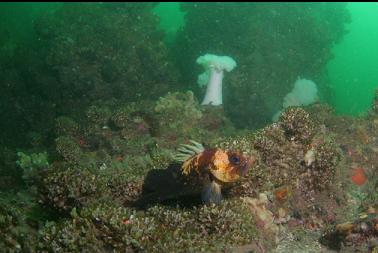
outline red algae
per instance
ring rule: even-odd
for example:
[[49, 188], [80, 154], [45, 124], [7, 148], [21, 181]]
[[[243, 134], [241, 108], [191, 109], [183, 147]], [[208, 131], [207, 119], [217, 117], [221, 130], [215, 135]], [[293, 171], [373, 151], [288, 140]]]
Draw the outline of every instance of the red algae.
[[361, 186], [365, 184], [367, 180], [367, 177], [364, 169], [362, 168], [355, 168], [352, 173], [351, 179], [353, 183], [359, 186]]

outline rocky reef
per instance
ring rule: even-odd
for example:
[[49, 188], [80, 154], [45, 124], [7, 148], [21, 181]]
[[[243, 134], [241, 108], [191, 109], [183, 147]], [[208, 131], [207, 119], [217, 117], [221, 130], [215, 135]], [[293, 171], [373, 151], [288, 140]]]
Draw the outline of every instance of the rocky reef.
[[[8, 248], [11, 242], [16, 251], [64, 252], [68, 250], [74, 252], [81, 248], [101, 252], [109, 250], [137, 252], [160, 252], [163, 248], [178, 251], [234, 251], [247, 249], [259, 252], [297, 247], [295, 239], [320, 248], [337, 246], [341, 249], [374, 248], [371, 243], [375, 235], [361, 235], [359, 242], [341, 238], [339, 233], [332, 233], [332, 228], [356, 218], [363, 211], [369, 209], [370, 215], [375, 215], [377, 195], [374, 190], [377, 183], [374, 176], [376, 146], [375, 139], [366, 136], [374, 136], [376, 116], [373, 112], [364, 119], [351, 119], [334, 115], [327, 105], [317, 104], [303, 108], [291, 106], [281, 113], [280, 120], [257, 131], [236, 130], [219, 109], [201, 107], [191, 92], [181, 93], [170, 93], [154, 101], [144, 101], [115, 104], [92, 105], [87, 110], [85, 118], [78, 122], [69, 117], [58, 117], [55, 122], [55, 151], [51, 151], [47, 162], [46, 154], [20, 155], [19, 167], [32, 169], [24, 180], [29, 178], [27, 186], [35, 189], [31, 193], [37, 207], [42, 208], [44, 218], [30, 223], [27, 209], [9, 213], [9, 209], [3, 209], [4, 223], [2, 227], [9, 237], [1, 239]], [[225, 189], [224, 200], [220, 206], [200, 204], [200, 185], [193, 184], [198, 190], [186, 191], [181, 188], [172, 188], [179, 179], [173, 176], [166, 178], [155, 176], [168, 175], [177, 165], [172, 158], [177, 146], [194, 138], [208, 145], [238, 152], [257, 158], [257, 162], [242, 180], [228, 185]], [[366, 182], [349, 174], [357, 166], [363, 167], [368, 177]], [[156, 191], [151, 196], [151, 189], [159, 188], [163, 183], [167, 191]], [[346, 122], [351, 127], [340, 132], [340, 125]], [[151, 200], [147, 205], [134, 205], [141, 200]], [[28, 236], [22, 236], [24, 229], [32, 231]], [[268, 238], [264, 244], [261, 239]], [[352, 133], [356, 138], [349, 138]]]

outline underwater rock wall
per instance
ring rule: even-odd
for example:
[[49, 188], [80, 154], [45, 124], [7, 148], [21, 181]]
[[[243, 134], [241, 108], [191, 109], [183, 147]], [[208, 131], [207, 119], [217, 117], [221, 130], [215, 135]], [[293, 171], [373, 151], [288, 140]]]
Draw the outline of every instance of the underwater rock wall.
[[169, 61], [167, 48], [162, 40], [165, 33], [157, 29], [159, 23], [157, 17], [151, 13], [154, 3], [144, 3], [137, 5], [128, 3], [106, 4], [66, 4], [53, 14], [46, 15], [37, 20], [35, 26], [38, 36], [48, 47], [48, 52], [45, 61], [50, 67], [56, 71], [61, 86], [68, 95], [75, 97], [84, 96], [91, 100], [96, 99], [120, 98], [129, 101], [141, 98], [156, 98], [172, 89], [179, 74]]
[[[10, 34], [11, 27], [3, 27], [0, 31], [4, 40], [1, 45], [0, 91], [1, 115], [3, 122], [1, 130], [1, 143], [31, 147], [31, 142], [42, 146], [53, 142], [52, 132], [55, 116], [68, 115], [74, 118], [82, 118], [86, 109], [93, 101], [110, 99], [126, 101], [135, 101], [141, 99], [155, 99], [177, 88], [179, 73], [171, 62], [168, 50], [163, 41], [164, 31], [158, 30], [159, 20], [152, 12], [155, 3], [143, 3], [136, 5], [128, 3], [66, 3], [52, 11], [48, 9], [32, 19], [34, 30], [29, 41], [15, 41]], [[8, 24], [5, 16], [3, 22]]]
[[203, 96], [197, 84], [196, 79], [201, 72], [195, 61], [198, 56], [208, 53], [231, 56], [236, 60], [237, 66], [234, 71], [226, 75], [224, 89], [224, 103], [225, 109], [237, 127], [261, 127], [270, 121], [270, 117], [280, 108], [282, 99], [291, 89], [294, 82], [298, 76], [313, 80], [320, 85], [321, 90], [328, 90], [322, 74], [326, 64], [332, 58], [331, 49], [333, 44], [341, 40], [346, 31], [344, 26], [349, 20], [349, 14], [344, 3], [199, 3], [182, 3], [182, 10], [186, 12], [185, 19], [185, 25], [179, 34], [175, 45], [178, 65], [183, 76], [185, 82], [199, 97]]

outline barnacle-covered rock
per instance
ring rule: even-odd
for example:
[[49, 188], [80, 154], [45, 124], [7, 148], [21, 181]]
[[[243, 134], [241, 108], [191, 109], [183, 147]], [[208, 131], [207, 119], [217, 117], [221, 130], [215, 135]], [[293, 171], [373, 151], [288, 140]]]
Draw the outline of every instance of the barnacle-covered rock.
[[81, 159], [83, 154], [81, 149], [79, 145], [75, 140], [74, 138], [67, 136], [60, 136], [55, 140], [56, 146], [56, 150], [64, 159], [64, 160], [68, 162], [78, 164]]
[[200, 126], [205, 129], [209, 131], [226, 130], [230, 131], [236, 129], [233, 129], [233, 126], [229, 118], [227, 118], [224, 110], [223, 106], [202, 105], [202, 118], [206, 120], [202, 120]]
[[284, 129], [282, 129], [280, 124], [273, 123], [273, 124], [256, 133], [253, 139], [253, 143], [254, 147], [260, 155], [260, 166], [256, 167], [257, 175], [260, 175], [260, 181], [264, 181], [269, 184], [275, 187], [280, 187], [278, 186], [293, 184], [295, 180], [304, 169], [301, 163], [304, 155], [303, 151], [304, 147], [301, 145], [291, 141], [286, 136]]
[[55, 121], [55, 129], [57, 136], [75, 136], [78, 134], [79, 130], [79, 126], [72, 118], [65, 116], [59, 116]]
[[42, 236], [40, 242], [39, 250], [51, 252], [75, 252], [85, 249], [85, 252], [104, 252], [108, 250], [118, 252], [140, 252], [144, 250], [140, 241], [153, 242], [157, 239], [151, 235], [151, 231], [154, 231], [156, 226], [153, 219], [145, 218], [128, 209], [107, 204], [85, 208], [79, 214], [75, 211], [71, 213], [73, 220], [68, 220], [61, 223], [48, 223], [41, 232]]
[[139, 123], [138, 120], [152, 121], [151, 116], [153, 112], [154, 102], [147, 100], [141, 100], [137, 102], [130, 102], [117, 108], [113, 114], [111, 120], [116, 127], [121, 129], [128, 127], [133, 123]]
[[20, 242], [22, 238], [22, 229], [20, 229], [20, 219], [20, 211], [13, 207], [8, 205], [4, 205], [4, 202], [0, 207], [0, 247], [3, 249], [7, 249], [10, 251], [16, 252], [21, 250], [22, 246]]
[[256, 221], [256, 225], [260, 232], [263, 237], [269, 239], [266, 241], [270, 241], [271, 244], [278, 242], [279, 227], [275, 222], [275, 218], [272, 212], [267, 208], [269, 201], [265, 193], [260, 193], [258, 198], [246, 198], [242, 199], [247, 203], [251, 210], [251, 213]]
[[144, 174], [140, 175], [134, 172], [132, 168], [109, 168], [99, 173], [99, 181], [104, 183], [103, 190], [104, 190], [103, 194], [105, 199], [110, 199], [114, 202], [127, 206], [129, 205], [139, 197], [142, 191], [143, 182]]
[[129, 107], [124, 107], [120, 108], [113, 114], [111, 119], [115, 126], [119, 128], [123, 128], [127, 126], [129, 124], [130, 118], [130, 111]]
[[224, 201], [224, 203], [217, 207], [213, 206], [202, 206], [198, 211], [197, 226], [200, 226], [206, 232], [205, 236], [209, 236], [211, 239], [211, 246], [216, 250], [221, 250], [234, 245], [242, 245], [250, 243], [252, 237], [257, 237], [257, 233], [254, 220], [251, 214], [247, 204], [237, 199], [232, 201]]
[[189, 91], [185, 93], [176, 92], [174, 93], [169, 93], [165, 96], [160, 98], [156, 103], [156, 105], [154, 109], [156, 113], [156, 118], [159, 125], [158, 128], [158, 132], [159, 136], [169, 139], [181, 138], [190, 138], [197, 139], [193, 137], [194, 131], [199, 126], [199, 122], [202, 117], [202, 113], [198, 102], [191, 91]]
[[86, 113], [87, 120], [91, 123], [101, 127], [105, 126], [108, 122], [111, 116], [111, 112], [109, 108], [105, 106], [100, 107], [95, 105], [91, 105], [87, 110]]
[[[0, 193], [0, 248], [2, 252], [34, 252], [34, 248], [37, 238], [36, 230], [29, 225], [35, 221], [29, 212], [33, 204], [28, 197], [19, 195]], [[38, 218], [41, 218], [41, 214]]]
[[314, 122], [314, 128], [325, 127], [331, 127], [337, 123], [341, 123], [342, 119], [341, 117], [335, 117], [335, 110], [331, 105], [323, 103], [316, 103], [305, 107], [306, 112], [308, 112], [312, 121]]
[[74, 223], [68, 222], [64, 222], [59, 225], [53, 222], [47, 223], [43, 229], [40, 233], [42, 234], [38, 248], [41, 252], [86, 252], [91, 252], [98, 253], [103, 252], [104, 248], [103, 242], [96, 239], [96, 231], [91, 223], [86, 220], [80, 219], [76, 219]]
[[[276, 217], [274, 222], [281, 221], [304, 224], [307, 228], [316, 229], [325, 224], [334, 220], [336, 216], [335, 212], [340, 206], [335, 196], [342, 198], [342, 191], [340, 167], [340, 150], [333, 137], [323, 127], [312, 125], [311, 120], [303, 109], [289, 108], [294, 110], [289, 113], [294, 117], [281, 118], [281, 122], [272, 124], [257, 132], [243, 137], [232, 138], [228, 141], [224, 141], [219, 145], [226, 145], [234, 148], [239, 146], [246, 150], [251, 150], [258, 158], [257, 165], [252, 168], [245, 179], [238, 183], [227, 192], [228, 196], [243, 196], [254, 198], [260, 193], [267, 191], [272, 210]], [[306, 116], [301, 118], [303, 124], [297, 124], [295, 119], [299, 115]], [[295, 215], [294, 221], [289, 220]], [[297, 125], [299, 131], [295, 131]]]
[[83, 167], [75, 166], [67, 164], [59, 164], [51, 167], [48, 171], [42, 173], [42, 181], [38, 186], [38, 190], [41, 203], [62, 212], [68, 212], [74, 208], [80, 208], [99, 201], [103, 199], [109, 200], [124, 205], [128, 205], [137, 199], [141, 193], [142, 189], [143, 177], [134, 173], [132, 168], [127, 168], [107, 167], [90, 169]]
[[240, 132], [238, 136], [229, 137], [216, 140], [215, 146], [216, 146], [224, 150], [232, 150], [236, 151], [241, 152], [249, 156], [256, 153], [256, 151], [254, 148], [253, 137], [253, 133], [249, 131], [248, 131], [244, 133]]
[[304, 143], [308, 143], [311, 139], [314, 133], [314, 128], [313, 123], [310, 118], [310, 115], [303, 109], [299, 107], [290, 107], [284, 111], [280, 117], [280, 124], [282, 128], [285, 132], [285, 134], [289, 140], [294, 141], [298, 141]]
[[309, 183], [310, 183], [312, 188], [316, 188], [318, 190], [324, 190], [333, 183], [338, 162], [340, 161], [341, 154], [339, 149], [332, 138], [323, 138], [319, 142], [314, 144], [314, 161], [308, 166], [309, 168], [307, 171], [309, 178], [311, 178]]
[[40, 199], [42, 203], [58, 210], [67, 212], [68, 211], [75, 207], [81, 207], [89, 203], [98, 199], [103, 194], [105, 186], [99, 177], [90, 171], [90, 170], [73, 166], [74, 167], [62, 168], [53, 167], [44, 176], [38, 190], [39, 190]]
[[279, 154], [285, 152], [284, 146], [289, 144], [285, 137], [285, 133], [283, 129], [278, 124], [274, 123], [261, 130], [256, 133], [253, 139], [253, 147], [261, 154], [261, 158], [263, 162], [270, 163], [278, 158], [279, 158]]
[[139, 252], [143, 251], [152, 252], [178, 252], [221, 251], [226, 250], [233, 246], [245, 244], [251, 242], [257, 235], [255, 228], [254, 221], [246, 204], [240, 201], [224, 202], [219, 206], [205, 206], [198, 208], [184, 210], [179, 208], [170, 208], [159, 206], [152, 207], [144, 212], [118, 206], [107, 203], [91, 206], [76, 212], [72, 212], [72, 220], [58, 224], [54, 223], [47, 224], [41, 232], [40, 250], [59, 252], [65, 252], [69, 250], [76, 250], [82, 248], [93, 250], [93, 252], [102, 252], [106, 249], [119, 252]]
[[254, 220], [247, 204], [239, 200], [233, 200], [231, 201], [225, 201], [218, 205], [203, 206], [192, 209], [183, 210], [178, 208], [171, 209], [166, 207], [156, 206], [147, 210], [146, 215], [153, 217], [159, 225], [156, 233], [163, 235], [154, 248], [158, 252], [164, 249], [177, 252], [222, 251], [236, 245], [243, 245], [251, 242], [253, 238], [257, 236]]
[[311, 187], [321, 191], [334, 182], [334, 177], [339, 155], [338, 147], [331, 138], [324, 135], [322, 128], [315, 128], [308, 113], [300, 108], [288, 108], [282, 115], [279, 123], [274, 123], [257, 132], [251, 139], [252, 145], [259, 155], [259, 165], [254, 168], [254, 173], [250, 174], [252, 178], [258, 178], [258, 185], [273, 186], [273, 188], [292, 185], [296, 188], [297, 180], [306, 180]]

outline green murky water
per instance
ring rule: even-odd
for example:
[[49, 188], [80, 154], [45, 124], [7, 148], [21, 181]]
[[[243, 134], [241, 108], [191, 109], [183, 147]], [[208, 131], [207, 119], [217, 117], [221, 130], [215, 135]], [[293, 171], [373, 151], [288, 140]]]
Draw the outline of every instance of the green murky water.
[[334, 92], [334, 96], [331, 102], [339, 113], [358, 115], [365, 112], [370, 108], [374, 93], [378, 85], [378, 73], [377, 69], [378, 55], [378, 5], [375, 3], [350, 3], [348, 6], [352, 16], [352, 22], [346, 27], [349, 31], [340, 44], [335, 46], [333, 50], [335, 58], [329, 62], [328, 67], [332, 89]]

